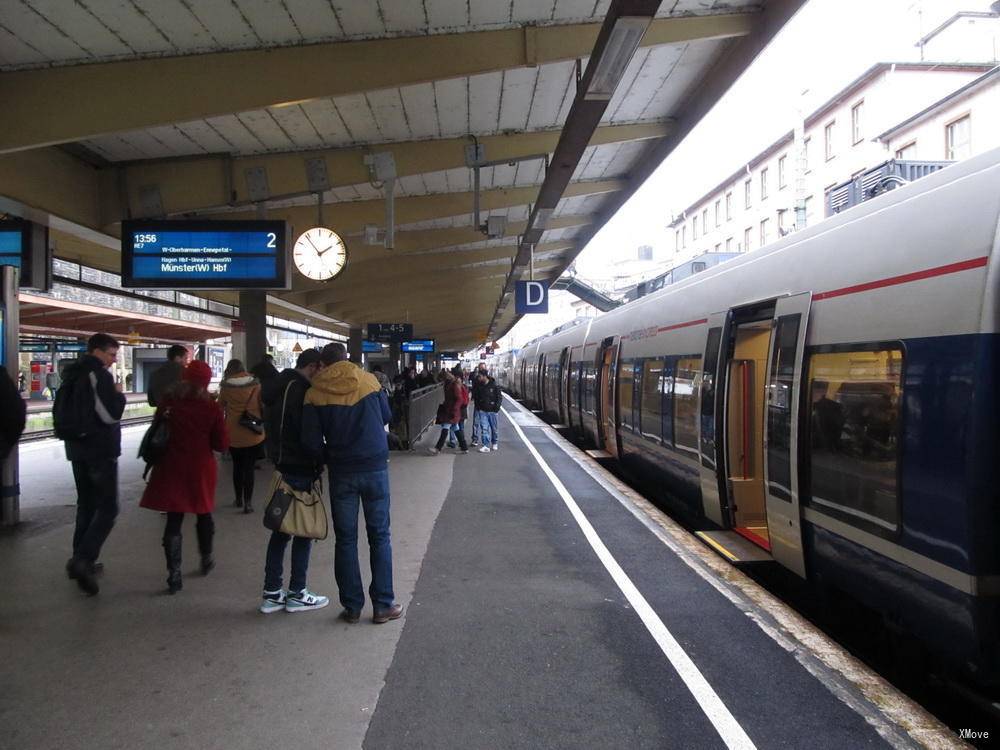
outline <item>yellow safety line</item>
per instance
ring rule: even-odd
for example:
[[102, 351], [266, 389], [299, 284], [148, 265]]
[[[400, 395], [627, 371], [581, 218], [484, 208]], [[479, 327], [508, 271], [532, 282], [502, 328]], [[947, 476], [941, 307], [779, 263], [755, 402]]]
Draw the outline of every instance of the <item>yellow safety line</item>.
[[697, 536], [723, 555], [733, 562], [737, 562], [738, 558], [731, 553], [724, 547], [713, 539], [707, 536], [703, 535], [703, 532], [696, 532]]

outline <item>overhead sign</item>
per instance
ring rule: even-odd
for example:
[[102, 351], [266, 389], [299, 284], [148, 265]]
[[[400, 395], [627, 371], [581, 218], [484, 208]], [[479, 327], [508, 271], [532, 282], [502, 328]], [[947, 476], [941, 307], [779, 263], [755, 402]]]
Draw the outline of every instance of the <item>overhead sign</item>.
[[22, 219], [0, 220], [0, 266], [7, 265], [19, 268], [19, 288], [46, 291], [51, 290], [52, 280], [52, 271], [51, 254], [48, 241], [48, 228]]
[[435, 350], [435, 341], [432, 339], [407, 340], [402, 342], [401, 347], [401, 352], [422, 353], [433, 353]]
[[362, 353], [382, 353], [382, 345], [375, 341], [362, 341]]
[[284, 221], [127, 220], [122, 222], [122, 285], [127, 288], [209, 289], [288, 289], [290, 277], [286, 247], [286, 225]]
[[366, 338], [370, 341], [376, 341], [386, 343], [399, 343], [413, 338], [413, 326], [409, 323], [367, 323], [367, 334]]
[[516, 281], [515, 286], [515, 313], [519, 315], [528, 314], [543, 314], [548, 313], [548, 283], [537, 281]]
[[440, 353], [441, 359], [457, 360], [459, 357], [459, 352], [455, 351], [444, 351]]
[[55, 345], [56, 352], [68, 353], [70, 352], [79, 353], [86, 352], [87, 348], [86, 342], [57, 342]]

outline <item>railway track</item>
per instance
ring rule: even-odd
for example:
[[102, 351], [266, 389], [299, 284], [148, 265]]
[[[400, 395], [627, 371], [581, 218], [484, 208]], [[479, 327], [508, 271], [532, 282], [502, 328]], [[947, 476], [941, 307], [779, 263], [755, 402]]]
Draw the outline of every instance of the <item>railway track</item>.
[[[55, 433], [53, 429], [48, 429], [23, 433], [20, 443], [34, 442], [55, 437]], [[150, 423], [152, 420], [152, 415], [148, 415], [138, 417], [124, 418], [120, 421], [121, 427], [126, 427]]]

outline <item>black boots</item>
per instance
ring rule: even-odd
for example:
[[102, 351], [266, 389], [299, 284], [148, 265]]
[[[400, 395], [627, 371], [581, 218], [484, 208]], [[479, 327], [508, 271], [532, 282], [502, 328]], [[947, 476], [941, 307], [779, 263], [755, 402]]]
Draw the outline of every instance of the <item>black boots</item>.
[[174, 594], [183, 588], [181, 569], [182, 547], [182, 538], [179, 534], [174, 536], [164, 537], [163, 544], [168, 572], [167, 582], [169, 594]]
[[243, 513], [248, 514], [253, 512], [252, 501], [252, 491], [248, 491], [245, 499], [243, 503]]
[[196, 527], [201, 564], [200, 568], [202, 575], [207, 575], [215, 566], [213, 554], [214, 520], [209, 516], [198, 518]]

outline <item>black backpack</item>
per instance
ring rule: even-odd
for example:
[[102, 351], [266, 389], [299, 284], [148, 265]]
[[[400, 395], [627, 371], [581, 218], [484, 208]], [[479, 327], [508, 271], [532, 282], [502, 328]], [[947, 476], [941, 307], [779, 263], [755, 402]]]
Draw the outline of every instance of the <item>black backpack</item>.
[[61, 440], [84, 440], [96, 429], [96, 390], [90, 379], [89, 374], [81, 372], [63, 382], [57, 390], [52, 412], [54, 431], [57, 438]]
[[141, 440], [137, 456], [145, 461], [146, 466], [143, 476], [144, 480], [154, 464], [160, 461], [166, 453], [170, 440], [170, 426], [169, 422], [170, 412], [169, 407], [157, 413], [154, 417], [152, 423]]

